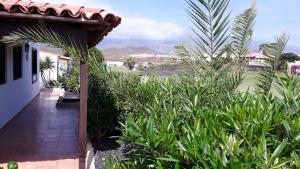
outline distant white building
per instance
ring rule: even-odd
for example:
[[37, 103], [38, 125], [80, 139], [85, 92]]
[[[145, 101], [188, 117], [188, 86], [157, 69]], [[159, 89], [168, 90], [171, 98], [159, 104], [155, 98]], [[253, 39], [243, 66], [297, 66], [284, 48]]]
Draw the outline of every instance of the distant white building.
[[113, 66], [118, 67], [124, 67], [124, 62], [120, 61], [105, 61], [104, 63], [109, 67]]
[[258, 67], [264, 67], [266, 63], [265, 61], [267, 58], [266, 56], [261, 53], [251, 53], [247, 55], [244, 58], [248, 60], [249, 62], [249, 66]]
[[176, 55], [166, 55], [152, 54], [148, 54], [145, 53], [141, 54], [131, 54], [130, 57], [141, 59], [150, 58], [165, 58], [176, 59], [180, 58]]

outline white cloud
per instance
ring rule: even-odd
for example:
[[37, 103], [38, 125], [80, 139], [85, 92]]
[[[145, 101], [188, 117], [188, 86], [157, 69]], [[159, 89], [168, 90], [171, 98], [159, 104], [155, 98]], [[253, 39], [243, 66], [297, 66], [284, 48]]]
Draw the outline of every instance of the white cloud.
[[148, 39], [163, 40], [176, 38], [180, 37], [184, 35], [184, 30], [182, 27], [170, 22], [165, 22], [152, 19], [145, 17], [125, 16], [126, 17], [122, 17], [122, 24], [111, 33], [110, 37], [117, 38], [125, 38], [144, 39]]
[[[64, 0], [63, 2], [60, 0], [49, 0], [46, 2], [58, 4], [65, 3], [63, 4], [82, 5], [88, 7], [100, 8], [104, 9], [109, 12], [114, 11], [112, 12], [122, 18], [122, 23], [116, 29], [112, 31], [108, 37], [116, 38], [129, 39], [127, 38], [136, 39], [145, 39], [164, 40], [176, 38], [180, 37], [184, 35], [184, 28], [180, 26], [170, 22], [165, 22], [156, 20], [148, 17], [142, 16], [134, 16], [118, 11], [114, 10], [110, 4], [103, 3], [98, 0]], [[35, 2], [44, 2], [44, 0], [35, 0]]]

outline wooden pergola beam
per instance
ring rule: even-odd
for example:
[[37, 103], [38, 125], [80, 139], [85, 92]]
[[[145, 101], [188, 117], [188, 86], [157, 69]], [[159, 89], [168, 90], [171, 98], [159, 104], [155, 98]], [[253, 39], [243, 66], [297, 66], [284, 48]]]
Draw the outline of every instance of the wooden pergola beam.
[[85, 158], [87, 150], [86, 151], [87, 139], [87, 109], [88, 91], [88, 66], [86, 62], [81, 61], [80, 66], [80, 105], [79, 132], [80, 153], [80, 158]]
[[87, 109], [88, 95], [88, 65], [86, 62], [82, 61], [80, 61], [80, 103], [79, 122], [79, 169], [85, 169], [86, 165], [86, 161], [87, 147], [88, 138], [87, 133], [87, 113], [88, 107]]

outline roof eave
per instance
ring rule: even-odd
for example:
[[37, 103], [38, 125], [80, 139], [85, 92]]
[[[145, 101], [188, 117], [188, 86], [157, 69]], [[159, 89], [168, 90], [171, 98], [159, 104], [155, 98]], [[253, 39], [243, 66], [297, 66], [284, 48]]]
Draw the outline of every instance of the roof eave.
[[106, 22], [103, 20], [104, 21], [94, 20], [89, 20], [82, 18], [70, 18], [66, 17], [50, 16], [44, 16], [36, 14], [32, 14], [14, 13], [10, 13], [2, 11], [0, 11], [0, 17], [12, 18], [37, 19], [37, 20], [52, 21], [65, 22], [81, 24], [90, 25], [94, 25], [106, 27], [111, 27], [111, 23]]

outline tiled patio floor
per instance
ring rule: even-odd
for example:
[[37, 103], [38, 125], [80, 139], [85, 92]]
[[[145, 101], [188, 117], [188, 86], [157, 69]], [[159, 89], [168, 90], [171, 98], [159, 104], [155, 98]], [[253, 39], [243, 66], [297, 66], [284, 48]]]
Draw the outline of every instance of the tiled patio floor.
[[11, 160], [18, 162], [20, 169], [79, 169], [78, 150], [78, 118], [79, 112], [77, 108], [61, 108], [57, 109], [55, 106], [59, 94], [55, 94], [49, 90], [43, 90], [40, 95], [35, 98], [27, 107], [8, 123], [5, 127], [0, 130], [0, 167], [6, 168], [6, 163]]

